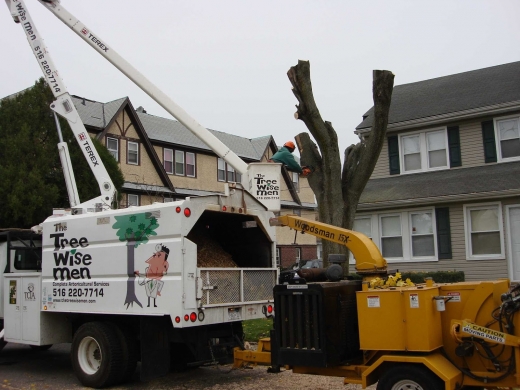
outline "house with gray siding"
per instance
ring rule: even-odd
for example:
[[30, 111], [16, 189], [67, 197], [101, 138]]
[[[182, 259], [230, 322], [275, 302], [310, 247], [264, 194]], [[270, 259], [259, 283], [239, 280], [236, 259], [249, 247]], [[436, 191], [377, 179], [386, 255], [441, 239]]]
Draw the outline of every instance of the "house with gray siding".
[[[391, 268], [408, 271], [457, 270], [464, 271], [466, 280], [480, 280], [504, 278], [520, 281], [520, 62], [515, 62], [394, 87], [386, 141], [373, 173], [361, 197], [356, 216], [354, 229], [364, 233], [376, 242]], [[363, 115], [363, 121], [355, 128], [359, 137], [369, 137], [373, 120], [373, 107]]]

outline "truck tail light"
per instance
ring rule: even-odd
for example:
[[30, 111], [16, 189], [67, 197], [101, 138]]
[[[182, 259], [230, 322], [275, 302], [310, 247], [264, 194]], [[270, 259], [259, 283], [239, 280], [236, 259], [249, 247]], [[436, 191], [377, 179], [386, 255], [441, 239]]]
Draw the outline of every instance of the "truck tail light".
[[178, 315], [177, 317], [176, 315], [175, 320], [176, 323], [180, 323], [181, 321], [181, 319]]
[[189, 321], [190, 317], [187, 313], [186, 315], [185, 313], [184, 318], [185, 321]]
[[190, 318], [191, 322], [195, 322], [197, 319], [197, 314], [194, 312], [193, 311], [190, 315]]
[[179, 213], [181, 212], [181, 207], [177, 206], [176, 208], [176, 212]]
[[222, 206], [222, 211], [227, 211], [227, 206]]
[[272, 305], [268, 305], [267, 309], [267, 313], [271, 314], [273, 311], [274, 310]]
[[184, 211], [185, 218], [186, 217], [190, 217], [191, 215], [191, 210], [189, 208], [185, 208]]

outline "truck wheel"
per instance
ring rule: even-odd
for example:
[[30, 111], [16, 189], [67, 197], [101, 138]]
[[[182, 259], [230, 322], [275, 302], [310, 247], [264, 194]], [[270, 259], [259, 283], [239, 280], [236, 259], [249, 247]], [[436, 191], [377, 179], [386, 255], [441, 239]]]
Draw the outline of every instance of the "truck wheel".
[[137, 364], [138, 358], [138, 342], [137, 338], [133, 335], [131, 330], [125, 327], [120, 327], [114, 324], [113, 325], [119, 340], [122, 349], [123, 363], [123, 368], [121, 372], [121, 376], [115, 383], [123, 383], [129, 381], [132, 377], [135, 372]]
[[377, 385], [377, 390], [436, 390], [443, 389], [444, 385], [443, 381], [430, 371], [421, 365], [415, 364], [410, 365], [405, 365], [390, 367], [384, 375], [380, 379]]
[[121, 344], [114, 327], [109, 324], [101, 322], [91, 322], [82, 325], [76, 332], [73, 338], [71, 355], [73, 368], [76, 375], [82, 384], [89, 387], [100, 388], [115, 384], [117, 380], [121, 378], [123, 367], [123, 360]]
[[29, 345], [32, 350], [37, 351], [45, 351], [49, 349], [53, 346], [53, 344], [50, 344], [46, 345]]

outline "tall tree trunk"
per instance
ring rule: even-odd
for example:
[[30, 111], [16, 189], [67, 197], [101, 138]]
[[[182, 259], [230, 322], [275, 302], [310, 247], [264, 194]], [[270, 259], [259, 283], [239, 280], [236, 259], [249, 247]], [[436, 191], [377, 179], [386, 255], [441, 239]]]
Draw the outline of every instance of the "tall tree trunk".
[[128, 240], [126, 246], [127, 244], [127, 274], [128, 278], [127, 283], [127, 291], [126, 298], [124, 303], [127, 307], [127, 310], [130, 305], [132, 305], [132, 307], [134, 302], [142, 308], [142, 305], [136, 296], [135, 291], [135, 262], [134, 258], [135, 250], [135, 240]]
[[[297, 65], [290, 68], [287, 74], [298, 102], [295, 118], [303, 121], [318, 145], [312, 141], [308, 133], [301, 133], [295, 137], [300, 153], [302, 166], [311, 166], [315, 171], [308, 177], [309, 183], [317, 199], [319, 220], [325, 223], [349, 229], [353, 226], [355, 214], [361, 194], [375, 166], [384, 142], [393, 87], [394, 75], [388, 71], [373, 71], [374, 124], [368, 138], [363, 138], [357, 145], [352, 145], [346, 149], [343, 170], [341, 165], [337, 135], [331, 123], [323, 120], [314, 99], [310, 75], [310, 62], [300, 60]], [[328, 255], [334, 253], [348, 254], [347, 247], [323, 240], [323, 256], [324, 266], [328, 263]], [[343, 270], [348, 273], [348, 261]]]

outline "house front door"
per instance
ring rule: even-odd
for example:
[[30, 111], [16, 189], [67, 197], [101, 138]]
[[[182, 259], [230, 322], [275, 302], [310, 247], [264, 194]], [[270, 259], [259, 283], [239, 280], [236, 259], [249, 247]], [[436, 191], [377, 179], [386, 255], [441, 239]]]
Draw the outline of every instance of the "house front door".
[[513, 205], [511, 206], [507, 206], [507, 215], [508, 221], [507, 225], [508, 229], [508, 252], [509, 250], [508, 259], [510, 272], [509, 272], [511, 280], [516, 281], [520, 281], [520, 205]]

